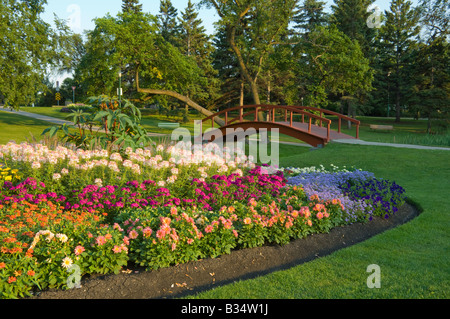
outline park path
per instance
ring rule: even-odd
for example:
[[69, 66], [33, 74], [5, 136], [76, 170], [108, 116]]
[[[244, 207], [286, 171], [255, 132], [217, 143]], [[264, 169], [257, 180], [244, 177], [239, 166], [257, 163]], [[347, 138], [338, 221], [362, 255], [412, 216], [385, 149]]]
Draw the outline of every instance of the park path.
[[[33, 118], [39, 120], [45, 121], [56, 124], [61, 125], [65, 124], [70, 125], [74, 125], [74, 123], [73, 122], [57, 118], [39, 114], [22, 111], [16, 111], [0, 107], [0, 111], [3, 111]], [[153, 136], [157, 137], [161, 136], [166, 136], [166, 134], [152, 133], [148, 133], [149, 136]], [[98, 127], [94, 127], [94, 129], [98, 129]], [[100, 132], [104, 132], [104, 130], [100, 130]]]
[[[332, 142], [338, 143], [360, 145], [365, 145], [380, 146], [402, 148], [414, 149], [431, 150], [445, 150], [450, 151], [450, 147], [441, 147], [427, 146], [407, 144], [384, 143], [378, 142], [371, 142], [358, 139], [337, 139]], [[15, 111], [1, 107], [0, 106], [0, 110], [41, 120], [61, 125], [65, 124], [69, 125], [73, 125], [73, 123], [65, 120], [47, 116], [39, 114], [22, 111]], [[302, 143], [288, 142], [279, 142], [282, 144], [303, 146], [307, 147], [311, 147], [310, 145]], [[150, 136], [167, 136], [167, 134], [153, 133], [149, 133]]]

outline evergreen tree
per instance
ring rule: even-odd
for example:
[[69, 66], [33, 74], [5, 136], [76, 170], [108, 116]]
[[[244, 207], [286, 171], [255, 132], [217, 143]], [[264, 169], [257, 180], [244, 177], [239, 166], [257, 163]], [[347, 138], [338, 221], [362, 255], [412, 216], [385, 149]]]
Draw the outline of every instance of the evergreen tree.
[[375, 0], [334, 0], [335, 4], [331, 6], [332, 10], [332, 14], [330, 18], [330, 22], [335, 24], [341, 32], [347, 35], [350, 39], [358, 41], [365, 54], [365, 56], [371, 58], [372, 46], [376, 32], [376, 28], [369, 28], [367, 25], [367, 20], [371, 13], [367, 12], [367, 8], [374, 3]]
[[312, 31], [315, 27], [319, 26], [323, 26], [327, 23], [328, 19], [327, 15], [324, 11], [325, 2], [316, 0], [304, 0], [302, 5], [298, 4], [297, 8], [297, 12], [293, 19], [294, 24], [295, 22], [294, 28], [301, 34], [307, 34]]
[[213, 39], [214, 50], [212, 54], [214, 67], [217, 71], [221, 86], [221, 95], [219, 100], [217, 101], [219, 105], [228, 106], [244, 105], [244, 92], [245, 82], [242, 76], [237, 59], [230, 46], [227, 37], [225, 27], [219, 26], [217, 29]]
[[[195, 9], [193, 3], [189, 0], [187, 6], [178, 19], [180, 28], [179, 42], [179, 48], [182, 53], [195, 61], [198, 66], [203, 72], [208, 84], [207, 86], [208, 90], [199, 90], [199, 92], [203, 92], [202, 96], [196, 96], [196, 100], [209, 107], [213, 104], [219, 89], [217, 76], [217, 72], [214, 68], [212, 62], [213, 58], [212, 55], [214, 48], [212, 44], [211, 37], [206, 34], [206, 30], [202, 24], [202, 20], [198, 18], [198, 13]], [[193, 84], [191, 88], [188, 88], [188, 95], [191, 96], [195, 93], [196, 84]]]
[[439, 37], [428, 43], [422, 43], [418, 45], [415, 57], [415, 65], [413, 73], [414, 85], [412, 89], [412, 96], [410, 103], [418, 119], [419, 116], [428, 118], [427, 132], [432, 133], [432, 119], [440, 119], [447, 120], [446, 127], [448, 127], [448, 121], [450, 114], [450, 46], [444, 37]]
[[122, 12], [133, 13], [137, 13], [142, 12], [142, 4], [139, 4], [139, 0], [122, 0]]
[[158, 20], [158, 24], [160, 31], [160, 33], [164, 39], [173, 45], [178, 46], [180, 41], [178, 40], [180, 31], [180, 27], [177, 21], [178, 11], [172, 4], [171, 0], [161, 0], [160, 5], [160, 10], [157, 16]]
[[381, 62], [389, 75], [390, 89], [390, 94], [395, 104], [396, 123], [400, 121], [401, 113], [401, 108], [406, 106], [413, 83], [412, 74], [414, 68], [413, 49], [416, 44], [415, 37], [420, 33], [419, 18], [418, 11], [412, 7], [412, 2], [405, 0], [392, 0], [389, 11], [385, 11], [386, 20], [380, 31], [381, 41]]

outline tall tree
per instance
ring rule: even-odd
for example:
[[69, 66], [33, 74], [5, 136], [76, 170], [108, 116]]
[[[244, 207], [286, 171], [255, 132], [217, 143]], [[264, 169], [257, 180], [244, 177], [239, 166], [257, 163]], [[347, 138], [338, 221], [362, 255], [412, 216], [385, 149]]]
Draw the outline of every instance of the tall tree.
[[421, 14], [421, 21], [425, 28], [427, 35], [431, 42], [440, 37], [447, 37], [450, 33], [450, 0], [420, 0], [419, 6], [418, 8]]
[[[372, 81], [372, 72], [369, 65], [369, 60], [365, 58], [359, 44], [356, 40], [352, 40], [340, 31], [333, 25], [326, 27], [317, 27], [310, 34], [307, 39], [303, 39], [298, 45], [299, 47], [296, 51], [297, 62], [295, 66], [298, 82], [299, 89], [306, 93], [305, 99], [306, 104], [311, 106], [325, 108], [328, 103], [328, 96], [333, 95], [340, 97], [357, 96], [359, 91], [368, 91], [372, 89], [371, 85]], [[349, 108], [352, 104], [348, 104]]]
[[302, 4], [298, 4], [296, 13], [293, 19], [294, 24], [294, 28], [301, 34], [307, 34], [312, 31], [316, 27], [323, 26], [327, 23], [328, 19], [328, 15], [324, 11], [325, 6], [325, 2], [316, 0], [304, 0]]
[[161, 0], [160, 5], [160, 10], [158, 16], [157, 14], [158, 20], [158, 24], [160, 31], [160, 33], [165, 40], [174, 45], [179, 45], [179, 39], [180, 27], [177, 20], [178, 11], [172, 4], [171, 0]]
[[273, 52], [273, 46], [279, 42], [280, 37], [286, 29], [292, 17], [297, 1], [295, 0], [272, 0], [268, 1], [256, 0], [233, 1], [221, 0], [203, 0], [202, 3], [215, 8], [220, 18], [221, 18], [219, 23], [225, 27], [230, 46], [236, 57], [243, 76], [249, 86], [255, 104], [261, 104], [258, 81], [262, 71], [270, 53]]
[[392, 0], [389, 11], [385, 11], [386, 19], [385, 24], [381, 27], [382, 54], [382, 62], [385, 66], [385, 69], [390, 75], [389, 79], [392, 84], [390, 87], [395, 102], [396, 122], [399, 122], [401, 117], [401, 107], [407, 104], [409, 94], [413, 84], [411, 75], [413, 70], [413, 49], [416, 44], [415, 37], [420, 33], [419, 16], [419, 11], [412, 7], [412, 2], [405, 0]]
[[224, 26], [219, 26], [216, 31], [213, 41], [215, 49], [213, 53], [213, 66], [217, 71], [218, 75], [217, 75], [221, 83], [221, 95], [217, 103], [223, 106], [229, 106], [244, 105], [245, 81], [242, 76], [237, 59], [230, 47], [227, 37], [226, 31]]
[[428, 43], [420, 43], [417, 47], [415, 57], [415, 65], [412, 73], [414, 84], [412, 88], [412, 96], [409, 102], [418, 117], [420, 116], [428, 118], [427, 132], [431, 134], [432, 128], [432, 119], [441, 119], [449, 121], [450, 112], [450, 45], [444, 37], [439, 37]]
[[133, 13], [137, 13], [142, 12], [142, 4], [139, 4], [139, 0], [122, 0], [122, 12]]
[[339, 30], [346, 34], [350, 39], [358, 41], [361, 46], [366, 57], [370, 57], [370, 54], [373, 52], [371, 47], [376, 32], [376, 28], [369, 28], [367, 25], [367, 20], [371, 13], [367, 11], [368, 7], [372, 5], [376, 0], [334, 0], [334, 5], [331, 6], [332, 10], [332, 14], [330, 18], [330, 22], [336, 24]]
[[4, 97], [6, 105], [16, 109], [23, 105], [28, 105], [35, 101], [38, 91], [45, 91], [46, 87], [44, 79], [50, 68], [59, 69], [61, 65], [61, 58], [65, 53], [65, 41], [68, 37], [68, 28], [57, 21], [57, 29], [53, 30], [49, 24], [43, 21], [40, 16], [44, 11], [45, 0], [24, 1], [2, 0], [0, 5], [0, 92]]
[[[201, 103], [210, 107], [212, 107], [218, 94], [219, 84], [217, 77], [217, 72], [214, 68], [212, 63], [213, 59], [212, 55], [214, 48], [210, 36], [207, 35], [206, 30], [202, 24], [202, 20], [198, 18], [198, 13], [195, 9], [191, 0], [189, 0], [187, 6], [178, 19], [180, 28], [179, 45], [180, 51], [189, 58], [193, 59], [201, 70], [202, 70], [207, 83], [207, 91], [204, 87], [200, 91], [204, 93], [202, 95], [197, 94], [196, 100]], [[194, 83], [187, 88], [190, 96], [199, 91], [194, 88], [198, 87]]]

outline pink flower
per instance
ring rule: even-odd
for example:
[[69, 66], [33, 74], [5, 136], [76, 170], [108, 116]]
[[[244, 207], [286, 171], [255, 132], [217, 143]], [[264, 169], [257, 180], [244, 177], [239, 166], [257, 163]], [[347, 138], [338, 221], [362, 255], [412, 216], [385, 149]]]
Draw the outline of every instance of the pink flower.
[[320, 212], [316, 214], [316, 216], [320, 221], [323, 217], [323, 213]]
[[247, 224], [251, 224], [251, 218], [248, 217], [243, 220], [244, 224], [249, 225]]
[[138, 236], [139, 235], [137, 231], [133, 229], [133, 230], [130, 231], [129, 236], [131, 239], [136, 239]]
[[122, 247], [117, 245], [115, 245], [113, 249], [112, 249], [115, 254], [120, 253], [121, 253], [122, 249]]
[[145, 238], [146, 236], [146, 238], [151, 236], [152, 234], [152, 229], [149, 227], [147, 227], [143, 229], [143, 234]]
[[205, 228], [205, 232], [207, 233], [211, 233], [213, 231], [214, 227], [212, 224], [210, 225], [209, 225]]
[[98, 236], [96, 239], [96, 243], [100, 246], [104, 245], [106, 242], [107, 241], [105, 237], [103, 236]]
[[76, 249], [74, 251], [76, 256], [77, 256], [84, 252], [85, 250], [86, 249], [82, 246], [80, 245], [74, 248]]

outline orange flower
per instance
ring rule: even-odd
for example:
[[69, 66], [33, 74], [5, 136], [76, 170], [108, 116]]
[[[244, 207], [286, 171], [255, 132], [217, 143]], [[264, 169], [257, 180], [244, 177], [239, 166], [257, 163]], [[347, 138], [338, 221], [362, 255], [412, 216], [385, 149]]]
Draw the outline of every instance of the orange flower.
[[34, 276], [35, 275], [35, 271], [31, 270], [28, 270], [27, 273], [28, 276]]
[[16, 281], [18, 279], [15, 277], [10, 277], [9, 276], [8, 281], [9, 284]]

